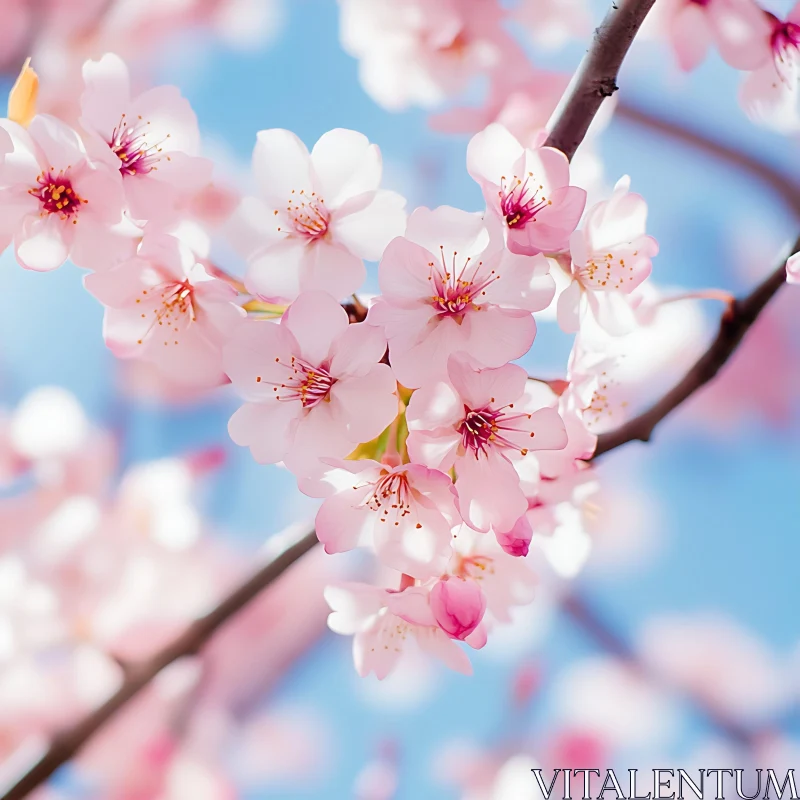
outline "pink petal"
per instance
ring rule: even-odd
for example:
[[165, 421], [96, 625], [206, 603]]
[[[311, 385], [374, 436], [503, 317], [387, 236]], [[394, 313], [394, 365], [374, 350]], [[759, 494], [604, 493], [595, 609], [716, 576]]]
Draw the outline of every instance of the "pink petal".
[[467, 168], [470, 176], [480, 184], [487, 184], [499, 185], [501, 176], [506, 176], [511, 167], [524, 152], [523, 147], [509, 131], [500, 124], [492, 123], [484, 130], [472, 137], [467, 147]]
[[390, 368], [384, 364], [376, 364], [368, 373], [360, 377], [350, 377], [337, 381], [333, 386], [330, 393], [332, 409], [336, 418], [343, 426], [348, 439], [354, 444], [371, 441], [390, 425], [398, 413], [395, 379]]
[[366, 192], [375, 192], [379, 187], [382, 169], [381, 155], [377, 146], [370, 143], [366, 136], [353, 130], [338, 128], [326, 133], [318, 140], [311, 152], [311, 161], [316, 178], [315, 185], [328, 208], [335, 209], [348, 199]]
[[273, 209], [284, 209], [291, 197], [299, 195], [302, 189], [309, 193], [314, 189], [312, 180], [310, 159], [307, 149], [301, 140], [292, 132], [282, 129], [271, 129], [259, 132], [253, 155], [253, 171], [262, 196]]
[[457, 460], [456, 467], [457, 476], [458, 506], [463, 519], [477, 531], [487, 532], [492, 528], [502, 530], [510, 530], [527, 509], [527, 501], [519, 485], [519, 479], [512, 465], [503, 457], [490, 450], [488, 457], [477, 458], [470, 454]]
[[389, 243], [394, 238], [403, 234], [406, 224], [405, 199], [397, 193], [389, 191], [378, 191], [369, 205], [357, 212], [340, 216], [334, 213], [329, 229], [335, 241], [339, 242], [348, 250], [361, 258], [371, 261], [378, 261]]
[[301, 274], [305, 269], [306, 262], [311, 257], [305, 240], [294, 237], [287, 237], [268, 246], [249, 259], [245, 282], [248, 291], [270, 302], [281, 303], [290, 302], [296, 298], [301, 291], [300, 286]]
[[255, 461], [261, 464], [277, 463], [283, 459], [290, 448], [297, 425], [296, 413], [298, 404], [282, 403], [245, 403], [233, 415], [229, 421], [228, 430], [232, 440], [239, 445], [249, 447]]
[[330, 368], [331, 374], [337, 377], [348, 375], [356, 376], [365, 374], [381, 360], [386, 350], [386, 339], [381, 329], [365, 323], [358, 323], [349, 325], [333, 342], [331, 350], [332, 358]]
[[362, 505], [364, 500], [371, 490], [371, 486], [362, 486], [358, 488], [348, 488], [326, 499], [322, 504], [317, 514], [315, 524], [318, 539], [323, 545], [326, 553], [332, 554], [349, 551], [357, 547], [360, 541], [364, 540], [373, 527], [375, 513]]
[[503, 407], [519, 399], [524, 392], [527, 374], [521, 367], [513, 364], [507, 364], [497, 368], [478, 368], [472, 360], [457, 354], [451, 356], [448, 362], [448, 372], [451, 382], [469, 408], [480, 409], [488, 405], [495, 407]]
[[362, 260], [343, 247], [321, 239], [308, 244], [300, 272], [300, 291], [323, 291], [337, 299], [342, 299], [358, 290], [366, 277], [366, 270]]
[[349, 325], [346, 311], [329, 295], [320, 291], [309, 291], [301, 294], [283, 315], [281, 325], [287, 328], [293, 335], [299, 346], [301, 356], [312, 365], [317, 366], [326, 361], [331, 354], [333, 343]]

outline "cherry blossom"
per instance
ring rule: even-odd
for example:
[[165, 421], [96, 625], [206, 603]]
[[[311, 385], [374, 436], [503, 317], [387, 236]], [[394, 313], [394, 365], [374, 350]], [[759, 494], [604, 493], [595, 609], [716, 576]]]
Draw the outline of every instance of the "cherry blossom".
[[477, 582], [460, 577], [445, 576], [436, 582], [430, 592], [430, 605], [435, 620], [442, 630], [453, 638], [463, 640], [473, 633], [480, 623], [486, 610], [486, 600]]
[[569, 273], [571, 283], [560, 295], [558, 301], [558, 322], [564, 332], [575, 332], [579, 329], [581, 317], [591, 313], [600, 325], [611, 333], [625, 333], [635, 326], [633, 314], [624, 296], [634, 291], [650, 274], [652, 257], [658, 253], [658, 243], [645, 233], [647, 206], [642, 196], [629, 192], [630, 179], [625, 176], [618, 181], [610, 198], [595, 205], [588, 211], [582, 228], [574, 233], [570, 240], [571, 262]]
[[564, 424], [555, 409], [543, 408], [530, 414], [515, 407], [524, 394], [527, 375], [520, 367], [510, 364], [497, 368], [482, 368], [463, 355], [453, 355], [448, 362], [448, 382], [440, 382], [421, 388], [412, 396], [407, 413], [409, 430], [408, 451], [414, 461], [442, 471], [454, 468], [457, 478], [459, 509], [465, 521], [478, 530], [487, 531], [492, 527], [501, 531], [509, 531], [527, 510], [527, 501], [520, 487], [520, 478], [509, 456], [533, 457], [534, 451], [562, 449], [567, 442]]
[[740, 92], [740, 100], [745, 110], [754, 120], [783, 133], [796, 133], [800, 128], [800, 2], [790, 11], [784, 21], [767, 12], [760, 12], [766, 23], [766, 30], [760, 32], [762, 47], [755, 50], [765, 53], [758, 68], [749, 74], [743, 83]]
[[658, 9], [660, 16], [659, 21], [664, 28], [681, 69], [688, 71], [697, 68], [704, 60], [710, 47], [715, 46], [724, 60], [733, 68], [743, 70], [752, 70], [764, 61], [765, 53], [762, 41], [769, 28], [764, 12], [751, 0], [669, 0]]
[[401, 383], [408, 387], [417, 387], [446, 376], [448, 355], [457, 351], [468, 352], [487, 366], [498, 367], [528, 351], [533, 341], [536, 328], [531, 312], [541, 310], [551, 302], [555, 289], [547, 260], [541, 255], [530, 257], [509, 253], [496, 238], [493, 244], [480, 216], [448, 207], [431, 210], [419, 208], [410, 216], [405, 236], [391, 241], [378, 267], [382, 298], [370, 309], [368, 321], [385, 327], [393, 370]]
[[360, 544], [370, 544], [380, 561], [387, 566], [417, 578], [426, 578], [441, 574], [445, 569], [451, 553], [451, 529], [459, 520], [455, 505], [455, 490], [449, 477], [441, 472], [414, 463], [391, 467], [369, 460], [332, 462], [337, 468], [325, 476], [326, 483], [339, 480], [343, 488], [323, 502], [316, 519], [316, 532], [327, 553], [347, 551]]
[[90, 159], [77, 133], [57, 119], [44, 115], [34, 117], [27, 129], [7, 120], [0, 121], [4, 134], [0, 139], [0, 152], [5, 151], [0, 168], [0, 198], [4, 211], [0, 231], [0, 247], [5, 248], [13, 239], [18, 263], [29, 269], [47, 271], [60, 267], [68, 257], [80, 267], [97, 268], [112, 259], [112, 251], [124, 247], [124, 241], [115, 239], [112, 229], [122, 220], [123, 198], [120, 175], [102, 164]]
[[359, 74], [362, 85], [374, 100], [389, 110], [400, 111], [411, 105], [432, 106], [465, 88], [474, 76], [503, 61], [507, 49], [516, 45], [502, 29], [496, 1], [476, 2], [472, 0], [443, 0], [432, 5], [424, 0], [340, 0], [341, 12], [340, 34], [344, 49], [360, 61]]
[[178, 218], [180, 204], [210, 181], [212, 166], [211, 161], [198, 157], [200, 142], [197, 120], [188, 102], [173, 85], [157, 87], [132, 97], [128, 68], [119, 56], [107, 54], [98, 61], [87, 61], [83, 66], [84, 91], [81, 100], [81, 125], [86, 132], [86, 147], [91, 156], [120, 172], [130, 214], [134, 219], [152, 221], [167, 227]]
[[231, 237], [248, 261], [246, 284], [250, 291], [269, 301], [280, 302], [293, 301], [302, 291], [323, 290], [339, 300], [358, 289], [367, 274], [362, 259], [378, 260], [387, 243], [402, 232], [405, 224], [404, 199], [396, 193], [380, 189], [382, 166], [380, 151], [361, 134], [350, 130], [338, 129], [330, 131], [321, 137], [310, 153], [297, 136], [287, 130], [273, 129], [260, 132], [253, 155], [253, 168], [260, 193], [258, 198], [249, 197], [243, 201], [236, 224], [231, 226]]
[[467, 170], [480, 185], [488, 208], [503, 221], [508, 247], [512, 252], [531, 255], [542, 252], [552, 252], [566, 248], [570, 236], [577, 226], [585, 206], [586, 192], [581, 188], [569, 185], [569, 163], [564, 154], [553, 148], [539, 146], [532, 149], [526, 148], [502, 125], [495, 122], [472, 138], [467, 149]]
[[120, 358], [142, 358], [154, 362], [162, 372], [185, 383], [211, 385], [223, 382], [222, 345], [245, 312], [236, 304], [237, 292], [229, 284], [210, 275], [188, 247], [172, 236], [147, 231], [135, 257], [111, 268], [85, 276], [85, 287], [106, 307], [103, 332], [107, 345]]
[[281, 461], [302, 480], [323, 470], [319, 457], [336, 458], [346, 456], [357, 444], [373, 439], [392, 422], [397, 413], [396, 383], [388, 366], [379, 362], [385, 350], [385, 339], [380, 329], [364, 324], [348, 325], [347, 312], [327, 294], [320, 292], [305, 292], [294, 302], [279, 323], [250, 321], [237, 329], [224, 349], [223, 355], [226, 372], [246, 403], [230, 419], [229, 432], [236, 444], [248, 446], [258, 463], [275, 463]]
[[[471, 675], [472, 669], [467, 655], [452, 638], [439, 627], [429, 604], [430, 587], [410, 586], [400, 591], [390, 590], [367, 584], [355, 583], [341, 583], [325, 587], [325, 597], [332, 610], [327, 624], [334, 632], [345, 635], [353, 635], [353, 653], [356, 670], [362, 677], [374, 672], [378, 679], [383, 679], [394, 669], [403, 652], [409, 638], [413, 639], [422, 651], [441, 660], [452, 670]], [[486, 641], [484, 636], [476, 645], [481, 648]], [[470, 645], [471, 635], [464, 640]]]

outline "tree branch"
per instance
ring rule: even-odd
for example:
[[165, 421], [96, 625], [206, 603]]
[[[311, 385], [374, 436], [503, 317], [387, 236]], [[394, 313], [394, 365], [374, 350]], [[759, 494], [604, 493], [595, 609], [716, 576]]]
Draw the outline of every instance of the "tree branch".
[[76, 755], [98, 730], [141, 691], [165, 668], [180, 658], [197, 653], [219, 628], [278, 578], [295, 562], [317, 544], [316, 533], [312, 530], [279, 552], [247, 580], [236, 588], [210, 612], [194, 622], [170, 644], [143, 663], [129, 667], [121, 686], [108, 700], [75, 725], [56, 735], [47, 751], [31, 769], [2, 796], [2, 800], [21, 800], [51, 777], [55, 771]]
[[615, 116], [656, 133], [687, 145], [698, 151], [725, 162], [758, 179], [775, 191], [795, 213], [800, 218], [800, 177], [792, 177], [782, 170], [756, 156], [743, 151], [731, 145], [708, 136], [700, 130], [649, 112], [620, 100], [615, 110]]
[[[562, 609], [582, 631], [586, 634], [602, 649], [625, 663], [637, 674], [654, 683], [663, 683], [649, 668], [625, 639], [605, 623], [601, 616], [576, 593], [567, 596], [561, 605]], [[743, 746], [752, 746], [758, 738], [760, 731], [751, 731], [729, 718], [705, 698], [676, 687], [671, 688], [678, 688], [695, 707], [702, 712], [708, 721], [734, 742]]]
[[617, 82], [618, 72], [636, 34], [655, 0], [612, 0], [612, 6], [595, 32], [592, 44], [577, 71], [566, 93], [554, 115], [555, 120], [545, 144], [560, 150], [571, 159], [584, 138], [589, 127], [605, 98], [609, 97], [618, 89]]
[[[649, 409], [615, 430], [600, 435], [594, 458], [631, 441], [636, 440], [647, 442], [658, 424], [693, 394], [714, 378], [735, 351], [761, 312], [786, 281], [786, 258], [776, 269], [746, 297], [734, 301], [721, 317], [718, 334], [710, 346], [679, 382]], [[792, 247], [791, 254], [800, 250], [800, 236]]]

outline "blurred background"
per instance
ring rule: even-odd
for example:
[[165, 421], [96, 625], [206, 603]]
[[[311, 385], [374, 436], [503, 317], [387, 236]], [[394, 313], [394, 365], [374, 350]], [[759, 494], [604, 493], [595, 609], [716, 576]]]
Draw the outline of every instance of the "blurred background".
[[[720, 378], [660, 426], [650, 445], [631, 444], [604, 457], [597, 467], [602, 487], [586, 520], [561, 522], [561, 556], [543, 579], [536, 600], [473, 656], [475, 676], [464, 677], [412, 656], [385, 682], [357, 678], [348, 640], [326, 630], [325, 582], [365, 569], [360, 561], [309, 554], [221, 632], [199, 656], [176, 663], [96, 737], [76, 762], [59, 771], [40, 798], [229, 798], [538, 798], [529, 767], [794, 767], [800, 760], [798, 585], [800, 534], [800, 292], [789, 287], [775, 299]], [[135, 362], [117, 362], [102, 343], [102, 308], [82, 287], [81, 271], [69, 265], [47, 275], [24, 271], [7, 251], [0, 262], [0, 783], [17, 777], [56, 729], [75, 721], [115, 689], [122, 675], [117, 660], [145, 658], [245, 575], [256, 553], [290, 524], [311, 525], [316, 506], [279, 467], [262, 467], [229, 441], [225, 425], [237, 402], [226, 390], [187, 396]], [[42, 79], [42, 110], [67, 115], [81, 60], [115, 49], [132, 63], [142, 84], [176, 83], [192, 104], [220, 180], [249, 193], [249, 159], [258, 129], [288, 127], [309, 145], [331, 127], [353, 127], [382, 148], [385, 185], [407, 196], [409, 208], [447, 204], [480, 211], [482, 195], [465, 170], [467, 135], [436, 132], [428, 110], [386, 111], [362, 89], [357, 62], [340, 45], [340, 9], [334, 0], [127, 3], [136, 8], [103, 29], [108, 3], [64, 2], [58, 11], [28, 15], [35, 3], [1, 1], [3, 96], [29, 53]], [[651, 279], [668, 294], [718, 287], [742, 293], [768, 273], [797, 229], [799, 213], [765, 181], [620, 110], [590, 143], [602, 172], [593, 176], [600, 196], [625, 173], [650, 205], [649, 230], [662, 246]], [[798, 142], [753, 125], [736, 104], [739, 76], [713, 54], [691, 75], [680, 73], [656, 29], [634, 45], [621, 75], [621, 102], [646, 118], [664, 119], [761, 160], [800, 188]], [[669, 383], [713, 337], [721, 305], [708, 299], [676, 302], [651, 337], [626, 344], [625, 388], [635, 406]], [[563, 378], [572, 341], [544, 318], [525, 366], [536, 375]], [[553, 50], [536, 46], [523, 25], [514, 34], [538, 66], [570, 74], [586, 48], [588, 33]], [[214, 243], [215, 259], [233, 274], [244, 270], [222, 239]], [[487, 86], [479, 80], [452, 105], [479, 105]], [[600, 3], [587, 8], [594, 25], [605, 11]], [[373, 264], [367, 291], [377, 291]]]

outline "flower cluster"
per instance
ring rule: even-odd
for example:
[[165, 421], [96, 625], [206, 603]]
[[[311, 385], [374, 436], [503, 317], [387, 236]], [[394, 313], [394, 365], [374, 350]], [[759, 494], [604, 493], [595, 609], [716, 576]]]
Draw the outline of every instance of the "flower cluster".
[[[230, 437], [262, 464], [281, 463], [294, 474], [303, 493], [322, 499], [315, 528], [328, 554], [366, 547], [393, 578], [386, 589], [358, 584], [330, 588], [331, 627], [354, 634], [358, 671], [387, 675], [409, 634], [458, 670], [470, 665], [457, 641], [482, 648], [492, 624], [508, 619], [510, 606], [528, 601], [535, 576], [524, 560], [533, 538], [551, 535], [558, 503], [580, 504], [595, 440], [590, 412], [604, 384], [577, 349], [570, 380], [551, 385], [534, 380], [514, 361], [528, 354], [537, 333], [534, 315], [553, 305], [565, 332], [596, 328], [614, 336], [636, 327], [637, 289], [649, 273], [658, 246], [645, 232], [646, 204], [622, 178], [609, 198], [586, 209], [587, 192], [572, 182], [566, 156], [541, 142], [526, 147], [498, 122], [475, 135], [467, 149], [467, 168], [482, 190], [487, 207], [479, 213], [444, 207], [406, 212], [403, 197], [382, 187], [381, 151], [359, 132], [337, 129], [326, 133], [310, 150], [289, 130], [260, 131], [252, 161], [259, 195], [235, 203], [212, 184], [212, 163], [202, 156], [195, 114], [173, 86], [133, 94], [125, 64], [116, 55], [85, 63], [80, 132], [47, 115], [25, 114], [1, 123], [0, 195], [4, 200], [3, 246], [12, 242], [22, 267], [51, 271], [68, 259], [89, 271], [84, 286], [105, 306], [104, 337], [116, 356], [151, 363], [171, 380], [205, 388], [229, 381], [244, 401], [229, 422]], [[228, 240], [247, 265], [241, 282], [208, 259], [210, 233], [222, 220]], [[377, 261], [380, 292], [366, 307], [356, 295], [367, 275], [364, 261]]]
[[[443, 0], [432, 14], [423, 0], [341, 0], [341, 45], [359, 60], [361, 81], [366, 91], [384, 107], [393, 111], [412, 105], [430, 107], [461, 92], [477, 75], [488, 75], [491, 82], [490, 98], [481, 109], [445, 113], [440, 120], [449, 128], [475, 128], [476, 118], [487, 111], [514, 130], [532, 123], [543, 128], [561, 95], [567, 76], [543, 72], [532, 67], [513, 34], [502, 25], [505, 18], [521, 26], [536, 44], [549, 49], [561, 46], [572, 38], [586, 38], [591, 28], [590, 5], [583, 0], [519, 0], [515, 5], [469, 0]], [[653, 8], [653, 27], [667, 40], [682, 71], [697, 69], [713, 46], [728, 65], [745, 73], [738, 100], [752, 120], [785, 133], [796, 133], [800, 128], [800, 3], [782, 19], [753, 0], [666, 0]]]

